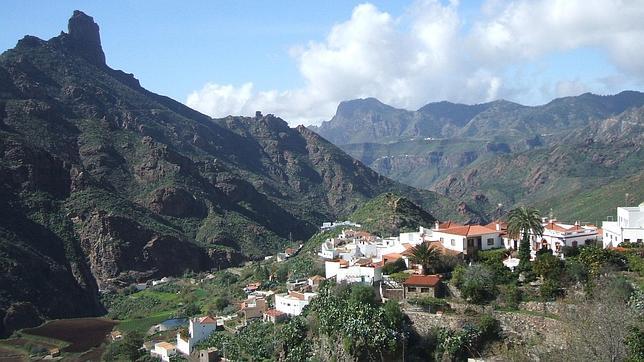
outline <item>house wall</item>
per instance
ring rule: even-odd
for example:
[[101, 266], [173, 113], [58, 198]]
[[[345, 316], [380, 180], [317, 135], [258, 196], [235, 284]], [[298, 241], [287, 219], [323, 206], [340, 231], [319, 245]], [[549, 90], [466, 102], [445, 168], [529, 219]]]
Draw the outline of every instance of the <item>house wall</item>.
[[299, 300], [294, 298], [290, 298], [285, 295], [275, 294], [275, 309], [292, 316], [296, 316], [301, 314], [303, 309], [310, 302], [307, 300]]
[[404, 295], [405, 299], [430, 296], [431, 297], [437, 297], [436, 288], [423, 286], [404, 286]]
[[185, 355], [190, 355], [191, 351], [191, 345], [190, 340], [186, 340], [188, 341], [182, 339], [179, 333], [177, 333], [176, 349], [181, 353]]
[[189, 329], [191, 338], [192, 345], [196, 344], [202, 340], [210, 336], [216, 329], [216, 324], [214, 323], [202, 324], [194, 321], [195, 319], [190, 320], [190, 325]]
[[[481, 248], [482, 250], [486, 250], [504, 247], [504, 245], [503, 240], [498, 233], [492, 233], [488, 234], [485, 234], [481, 236]], [[487, 239], [493, 239], [493, 243], [492, 245], [488, 245], [487, 241], [489, 240]]]
[[341, 263], [337, 262], [326, 261], [325, 264], [325, 276], [327, 279], [337, 275], [338, 274], [338, 270], [340, 270], [340, 264]]
[[467, 242], [467, 238], [461, 235], [455, 235], [442, 232], [438, 231], [433, 231], [432, 238], [440, 240], [443, 246], [447, 249], [456, 251], [464, 253], [466, 248]]
[[350, 267], [338, 269], [336, 276], [336, 281], [339, 282], [345, 281], [349, 283], [353, 283], [360, 282], [371, 284], [378, 281], [382, 280], [382, 269], [379, 267], [372, 267], [350, 266]]

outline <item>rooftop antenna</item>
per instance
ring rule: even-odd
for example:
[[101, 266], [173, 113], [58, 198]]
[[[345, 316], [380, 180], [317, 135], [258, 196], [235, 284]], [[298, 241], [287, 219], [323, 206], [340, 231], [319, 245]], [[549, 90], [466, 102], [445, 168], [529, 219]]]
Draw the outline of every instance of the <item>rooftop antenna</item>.
[[625, 193], [625, 206], [628, 207], [629, 205], [629, 193]]

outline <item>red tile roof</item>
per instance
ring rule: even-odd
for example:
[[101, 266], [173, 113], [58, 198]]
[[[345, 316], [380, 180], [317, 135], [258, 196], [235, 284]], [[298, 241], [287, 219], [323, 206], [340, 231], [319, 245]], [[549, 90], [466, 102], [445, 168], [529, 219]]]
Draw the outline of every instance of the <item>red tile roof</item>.
[[443, 232], [449, 234], [465, 236], [478, 236], [486, 234], [495, 233], [501, 233], [495, 229], [489, 228], [484, 226], [476, 225], [472, 225], [468, 226], [464, 226], [454, 227], [447, 229], [438, 231]]
[[402, 285], [417, 286], [422, 286], [435, 287], [441, 282], [441, 278], [437, 275], [412, 275], [404, 281]]
[[439, 223], [439, 229], [447, 229], [455, 227], [459, 227], [464, 226], [464, 225], [457, 223], [454, 222], [450, 220], [449, 221], [441, 223]]
[[216, 324], [217, 322], [215, 319], [209, 316], [206, 316], [198, 318], [198, 322], [201, 324]]
[[264, 312], [267, 315], [274, 317], [278, 317], [284, 315], [285, 313], [275, 309], [270, 309]]

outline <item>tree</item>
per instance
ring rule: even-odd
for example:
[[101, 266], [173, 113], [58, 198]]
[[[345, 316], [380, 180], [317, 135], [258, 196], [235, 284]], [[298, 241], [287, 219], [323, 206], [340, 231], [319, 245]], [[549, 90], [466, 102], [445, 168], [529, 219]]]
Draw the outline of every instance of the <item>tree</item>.
[[410, 261], [414, 263], [422, 266], [423, 274], [427, 275], [429, 272], [434, 270], [438, 263], [440, 255], [440, 252], [435, 248], [429, 246], [429, 243], [424, 242], [411, 249]]
[[488, 267], [482, 264], [475, 264], [466, 268], [462, 274], [461, 280], [458, 284], [463, 298], [469, 300], [473, 303], [480, 303], [493, 297], [496, 291], [494, 276]]
[[545, 279], [554, 280], [559, 278], [563, 270], [563, 261], [549, 252], [538, 255], [534, 263], [533, 267], [533, 271]]
[[350, 302], [361, 304], [375, 305], [376, 303], [374, 288], [368, 285], [358, 284], [354, 284], [351, 288], [349, 299]]
[[407, 268], [406, 264], [403, 258], [400, 258], [396, 260], [397, 261], [387, 263], [383, 266], [382, 271], [383, 274], [388, 275], [406, 270]]
[[508, 215], [508, 226], [507, 230], [510, 237], [521, 239], [519, 249], [519, 270], [524, 270], [529, 269], [530, 253], [530, 234], [539, 237], [543, 235], [544, 228], [541, 222], [541, 217], [539, 211], [534, 208], [521, 206], [510, 211]]

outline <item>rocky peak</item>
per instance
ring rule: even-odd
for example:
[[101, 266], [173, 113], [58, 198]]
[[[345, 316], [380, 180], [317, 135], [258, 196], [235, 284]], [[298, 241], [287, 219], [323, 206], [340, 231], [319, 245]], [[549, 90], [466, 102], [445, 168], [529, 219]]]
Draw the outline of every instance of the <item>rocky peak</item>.
[[105, 66], [105, 56], [101, 46], [99, 27], [94, 21], [93, 18], [78, 10], [75, 10], [68, 23], [68, 33], [66, 37], [69, 41], [68, 46], [74, 51], [90, 62], [97, 65]]

